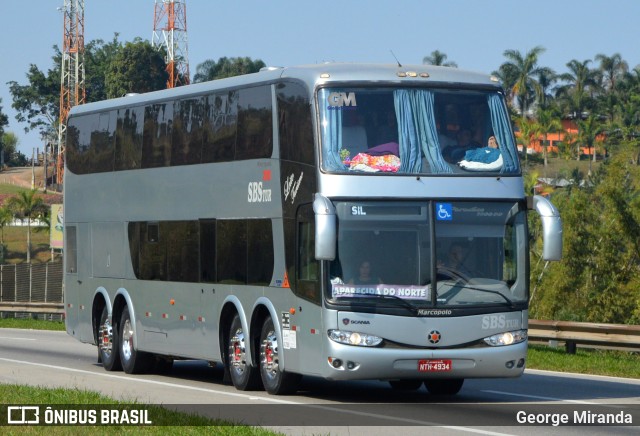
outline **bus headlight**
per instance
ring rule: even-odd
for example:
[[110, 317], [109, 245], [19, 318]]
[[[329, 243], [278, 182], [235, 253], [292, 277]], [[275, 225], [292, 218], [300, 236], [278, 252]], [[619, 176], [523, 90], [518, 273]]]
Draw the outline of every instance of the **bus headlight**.
[[502, 346], [516, 344], [525, 341], [527, 338], [527, 330], [518, 330], [494, 335], [486, 338], [484, 338], [485, 343], [491, 346]]
[[382, 342], [382, 338], [373, 335], [362, 333], [338, 330], [329, 330], [328, 333], [330, 339], [334, 341], [342, 344], [359, 346], [370, 347], [374, 347], [378, 345]]

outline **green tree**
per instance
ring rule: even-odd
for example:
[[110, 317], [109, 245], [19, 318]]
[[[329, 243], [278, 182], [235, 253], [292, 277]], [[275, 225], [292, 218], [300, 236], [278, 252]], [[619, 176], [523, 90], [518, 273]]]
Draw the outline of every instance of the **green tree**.
[[[598, 83], [598, 72], [589, 68], [591, 60], [587, 60], [580, 62], [576, 60], [571, 60], [567, 65], [570, 71], [559, 76], [567, 84], [558, 89], [558, 97], [564, 104], [563, 106], [566, 113], [575, 120], [580, 120], [587, 116], [587, 111], [593, 108], [594, 102], [592, 95]], [[581, 153], [578, 148], [576, 159], [580, 160]]]
[[105, 42], [101, 39], [93, 40], [85, 45], [85, 75], [86, 97], [87, 102], [101, 101], [108, 98], [105, 80], [111, 63], [115, 59], [117, 54], [123, 49], [123, 43], [118, 40], [118, 33], [115, 33], [113, 39], [109, 42]]
[[525, 158], [525, 166], [529, 165], [528, 164], [528, 148], [531, 143], [536, 139], [537, 139], [540, 133], [540, 127], [536, 124], [534, 120], [530, 120], [524, 116], [519, 118], [515, 122], [518, 128], [520, 135], [516, 138], [518, 143], [522, 145]]
[[535, 99], [535, 96], [540, 94], [540, 86], [535, 77], [541, 73], [542, 67], [538, 67], [538, 58], [545, 50], [542, 46], [537, 46], [532, 49], [523, 55], [518, 50], [507, 50], [502, 54], [509, 60], [502, 64], [500, 68], [501, 79], [508, 78], [510, 82], [510, 93], [516, 100], [522, 116], [526, 116], [532, 103]]
[[[35, 64], [31, 64], [26, 75], [28, 84], [23, 86], [14, 81], [8, 82], [10, 92], [13, 100], [12, 107], [17, 111], [16, 118], [19, 122], [28, 123], [24, 131], [38, 130], [43, 138], [49, 136], [55, 137], [59, 118], [60, 90], [60, 65], [46, 73], [40, 70]], [[54, 47], [57, 53], [53, 58], [59, 57], [59, 51]]]
[[18, 137], [12, 132], [5, 132], [0, 139], [0, 142], [2, 146], [0, 153], [3, 153], [2, 161], [6, 164], [11, 163], [17, 150], [18, 141]]
[[548, 162], [548, 157], [547, 142], [548, 134], [556, 132], [562, 129], [562, 124], [557, 114], [552, 109], [539, 109], [537, 112], [537, 117], [536, 121], [543, 136], [543, 153], [545, 173]]
[[624, 61], [619, 53], [616, 53], [611, 56], [607, 56], [603, 54], [597, 54], [594, 59], [599, 62], [599, 68], [603, 75], [603, 79], [606, 81], [605, 86], [608, 90], [613, 91], [616, 86], [616, 82], [622, 78], [628, 70], [628, 65], [626, 61]]
[[589, 159], [589, 170], [588, 175], [591, 176], [592, 172], [592, 167], [591, 162], [596, 160], [596, 152], [595, 148], [597, 137], [602, 131], [602, 126], [596, 115], [591, 114], [584, 120], [578, 120], [578, 142], [588, 148], [590, 153], [593, 147], [593, 159]]
[[151, 46], [149, 42], [138, 38], [132, 42], [127, 42], [122, 49], [118, 50], [106, 69], [105, 84], [106, 94], [108, 98], [120, 97], [128, 93], [141, 93], [164, 89], [168, 78], [163, 53]]
[[31, 259], [31, 220], [46, 214], [46, 207], [42, 197], [38, 196], [36, 190], [30, 190], [21, 192], [15, 196], [8, 199], [6, 205], [16, 217], [27, 219], [27, 263], [30, 263]]
[[266, 65], [263, 61], [258, 59], [254, 60], [248, 57], [239, 57], [233, 58], [221, 57], [217, 62], [213, 60], [207, 60], [203, 62], [196, 67], [196, 71], [193, 82], [196, 83], [253, 73], [257, 72]]
[[427, 64], [437, 66], [453, 67], [456, 68], [458, 67], [457, 63], [453, 61], [447, 61], [448, 55], [438, 50], [433, 50], [430, 55], [423, 58], [423, 64]]

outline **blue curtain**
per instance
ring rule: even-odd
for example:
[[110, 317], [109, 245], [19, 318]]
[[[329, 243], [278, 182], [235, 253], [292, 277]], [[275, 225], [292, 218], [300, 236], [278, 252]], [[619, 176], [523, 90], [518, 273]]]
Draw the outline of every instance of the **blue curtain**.
[[493, 130], [497, 140], [499, 148], [502, 154], [503, 160], [503, 165], [501, 172], [506, 173], [518, 171], [518, 158], [516, 152], [516, 148], [513, 142], [513, 136], [507, 112], [502, 99], [498, 94], [489, 94], [487, 98], [490, 111]]
[[403, 89], [394, 91], [394, 99], [396, 115], [398, 122], [401, 167], [400, 172], [418, 173], [422, 170], [422, 161], [421, 156], [423, 152], [433, 174], [446, 173], [452, 173], [450, 166], [446, 163], [441, 155], [434, 114], [434, 96], [432, 92], [425, 90], [408, 90]]
[[[323, 165], [326, 170], [335, 171], [341, 171], [346, 168], [342, 161], [340, 155], [340, 151], [342, 148], [342, 111], [338, 110], [331, 110], [325, 109], [323, 112], [326, 117], [323, 124], [323, 142], [322, 151]], [[325, 95], [321, 95], [321, 101], [326, 101]]]

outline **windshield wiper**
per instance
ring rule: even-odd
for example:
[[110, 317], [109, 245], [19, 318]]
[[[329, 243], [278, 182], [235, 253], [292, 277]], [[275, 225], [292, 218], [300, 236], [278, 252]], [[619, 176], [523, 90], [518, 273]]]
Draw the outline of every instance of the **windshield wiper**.
[[414, 315], [418, 315], [418, 311], [421, 307], [417, 306], [410, 301], [403, 298], [395, 295], [381, 294], [377, 294], [375, 295], [368, 295], [364, 298], [377, 300], [379, 298], [391, 300], [400, 302], [402, 305], [404, 307], [411, 311]]
[[515, 303], [509, 298], [502, 293], [501, 292], [487, 289], [479, 288], [473, 286], [469, 286], [465, 283], [461, 284], [462, 288], [474, 290], [498, 295], [504, 299], [510, 306], [511, 309], [515, 309], [516, 307]]

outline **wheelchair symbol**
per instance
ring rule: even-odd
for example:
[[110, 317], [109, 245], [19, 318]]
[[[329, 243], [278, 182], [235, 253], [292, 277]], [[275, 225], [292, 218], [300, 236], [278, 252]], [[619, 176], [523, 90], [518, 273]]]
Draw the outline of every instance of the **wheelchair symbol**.
[[437, 203], [437, 220], [452, 220], [452, 208], [451, 204], [447, 203]]

